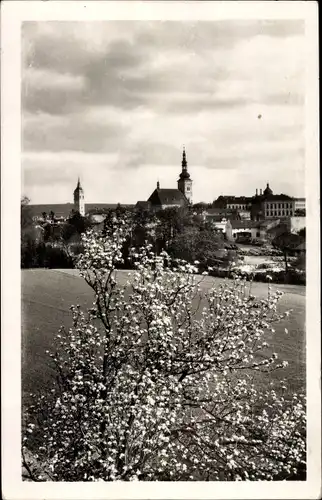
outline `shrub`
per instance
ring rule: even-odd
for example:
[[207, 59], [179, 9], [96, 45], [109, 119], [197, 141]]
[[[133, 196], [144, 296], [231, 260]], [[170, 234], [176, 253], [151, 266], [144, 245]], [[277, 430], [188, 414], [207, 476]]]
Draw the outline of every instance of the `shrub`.
[[74, 262], [72, 256], [67, 253], [66, 249], [58, 245], [55, 245], [48, 243], [45, 246], [43, 261], [44, 267], [53, 268], [74, 268]]
[[[119, 221], [118, 226], [105, 237], [88, 232], [83, 238], [84, 252], [79, 258], [78, 265], [82, 275], [95, 293], [94, 306], [85, 314], [79, 306], [72, 307], [73, 327], [67, 331], [62, 327], [57, 337], [57, 351], [51, 354], [57, 373], [57, 384], [47, 393], [35, 398], [35, 403], [28, 408], [23, 443], [23, 460], [34, 480], [72, 481], [151, 480], [265, 480], [293, 478], [297, 471], [305, 466], [305, 401], [303, 396], [286, 397], [286, 384], [280, 382], [277, 393], [269, 383], [262, 393], [252, 381], [253, 375], [283, 368], [284, 364], [276, 361], [277, 356], [265, 352], [267, 345], [263, 339], [274, 323], [282, 318], [276, 307], [281, 294], [269, 292], [267, 300], [258, 300], [249, 294], [243, 281], [237, 280], [203, 293], [196, 266], [180, 261], [168, 267], [170, 258], [166, 253], [156, 256], [149, 246], [131, 253], [136, 268], [126, 288], [117, 285], [115, 269], [122, 261], [122, 247], [127, 235], [127, 227]], [[34, 471], [26, 458], [26, 451], [33, 453], [44, 472]], [[200, 315], [195, 314], [200, 303]]]

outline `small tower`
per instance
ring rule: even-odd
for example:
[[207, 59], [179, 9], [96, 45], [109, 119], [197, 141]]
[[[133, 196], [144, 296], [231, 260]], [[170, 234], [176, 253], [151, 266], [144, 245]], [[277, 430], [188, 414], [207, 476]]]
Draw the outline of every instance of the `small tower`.
[[76, 189], [74, 191], [74, 207], [75, 211], [79, 212], [81, 216], [85, 217], [85, 207], [84, 192], [82, 187], [81, 186], [79, 177], [78, 176], [78, 181]]
[[192, 181], [188, 172], [187, 168], [187, 164], [185, 148], [183, 148], [182, 165], [182, 170], [179, 176], [178, 183], [178, 190], [180, 190], [184, 195], [190, 204], [191, 202], [192, 204]]

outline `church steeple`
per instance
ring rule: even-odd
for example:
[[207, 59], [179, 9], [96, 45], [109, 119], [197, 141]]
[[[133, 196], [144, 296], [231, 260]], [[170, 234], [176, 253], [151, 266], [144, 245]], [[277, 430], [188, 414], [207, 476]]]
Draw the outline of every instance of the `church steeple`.
[[84, 191], [81, 185], [80, 181], [80, 177], [78, 175], [78, 180], [76, 188], [74, 191], [74, 210], [80, 213], [80, 215], [85, 216], [85, 206]]
[[182, 164], [182, 168], [183, 170], [187, 170], [187, 162], [186, 157], [185, 146], [183, 146]]
[[187, 200], [191, 203], [192, 203], [192, 181], [188, 172], [188, 167], [186, 154], [185, 147], [183, 147], [182, 160], [181, 164], [182, 168], [178, 181], [178, 188], [185, 196]]
[[188, 172], [188, 168], [186, 154], [185, 148], [183, 145], [182, 164], [181, 162], [182, 168], [182, 170], [179, 177], [182, 179], [186, 179], [190, 178], [190, 174]]

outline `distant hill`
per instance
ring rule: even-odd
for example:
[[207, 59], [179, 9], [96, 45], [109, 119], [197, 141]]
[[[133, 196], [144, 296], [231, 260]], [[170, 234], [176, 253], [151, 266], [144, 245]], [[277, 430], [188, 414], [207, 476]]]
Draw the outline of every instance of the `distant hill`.
[[[41, 216], [44, 211], [48, 215], [52, 210], [57, 217], [62, 217], [67, 218], [71, 213], [74, 208], [74, 203], [66, 203], [64, 204], [38, 204], [40, 205], [33, 204], [29, 205], [31, 210], [32, 217]], [[116, 203], [112, 204], [104, 203], [85, 203], [85, 209], [86, 213], [110, 209], [115, 209], [118, 204]], [[134, 205], [128, 204], [122, 204], [122, 206], [130, 208], [135, 206]]]

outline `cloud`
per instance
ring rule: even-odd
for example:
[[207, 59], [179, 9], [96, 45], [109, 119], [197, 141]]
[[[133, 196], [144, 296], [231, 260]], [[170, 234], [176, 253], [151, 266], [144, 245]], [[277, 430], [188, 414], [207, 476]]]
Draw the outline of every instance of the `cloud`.
[[[146, 22], [32, 22], [24, 23], [22, 31], [23, 49], [23, 74], [22, 95], [23, 117], [23, 167], [27, 173], [26, 182], [36, 199], [49, 196], [50, 186], [45, 187], [51, 175], [61, 187], [60, 196], [66, 196], [65, 182], [81, 172], [86, 180], [88, 196], [101, 196], [100, 201], [115, 201], [122, 192], [125, 197], [145, 199], [157, 176], [170, 187], [175, 185], [180, 167], [182, 144], [187, 145], [189, 166], [192, 170], [196, 196], [211, 199], [222, 185], [230, 189], [247, 190], [275, 176], [277, 185], [286, 186], [290, 179], [300, 180], [300, 174], [293, 176], [293, 170], [304, 173], [304, 87], [305, 59], [303, 38], [304, 24], [298, 21]], [[142, 179], [149, 180], [150, 184], [142, 183]], [[91, 177], [89, 170], [96, 173]]]
[[105, 152], [108, 153], [125, 147], [124, 139], [129, 128], [112, 119], [100, 119], [94, 120], [90, 113], [72, 113], [61, 116], [53, 115], [45, 113], [29, 114], [24, 117], [23, 122], [23, 151], [49, 151], [59, 153], [63, 151], [75, 151], [90, 152], [94, 154]]

